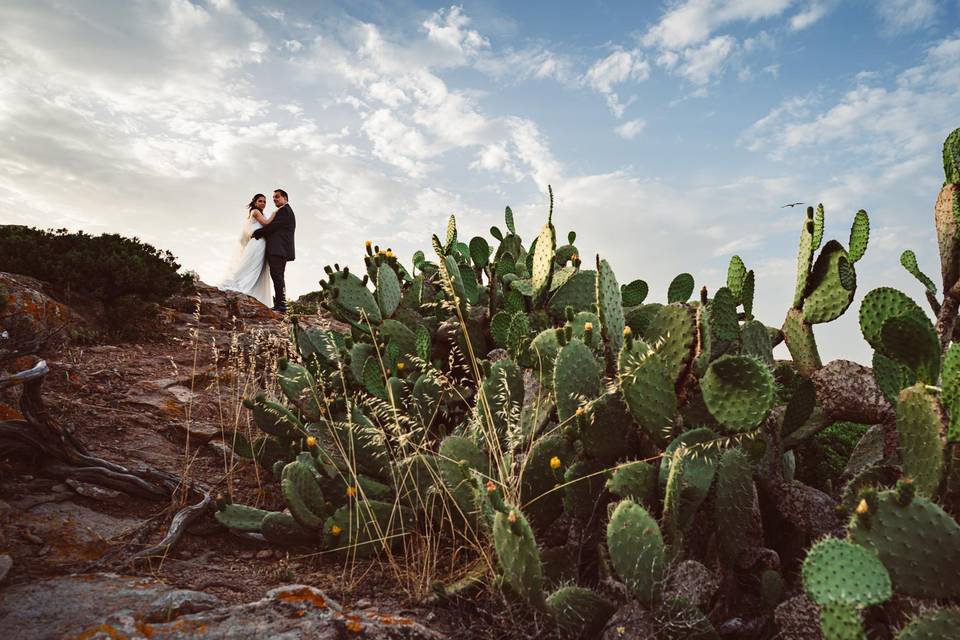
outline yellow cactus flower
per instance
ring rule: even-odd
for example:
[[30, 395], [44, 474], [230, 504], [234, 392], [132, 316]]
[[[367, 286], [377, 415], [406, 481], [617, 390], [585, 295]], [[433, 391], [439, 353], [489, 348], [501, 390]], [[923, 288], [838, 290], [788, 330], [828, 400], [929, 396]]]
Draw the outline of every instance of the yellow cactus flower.
[[585, 322], [584, 326], [584, 330], [590, 332], [588, 331], [593, 331], [593, 323], [591, 322]]
[[355, 496], [356, 494], [356, 490], [355, 488], [351, 486], [347, 486], [346, 489], [346, 495], [351, 498]]
[[331, 526], [330, 532], [334, 537], [339, 536], [342, 532], [342, 528], [335, 524]]
[[626, 336], [630, 335], [632, 332], [632, 330], [630, 326], [626, 326], [623, 331], [623, 335]]
[[582, 407], [577, 407], [576, 412], [575, 412], [577, 416], [582, 416], [584, 413], [584, 408]]
[[396, 367], [397, 371], [403, 371], [405, 368], [405, 363], [401, 362], [397, 362]]
[[385, 257], [389, 258], [393, 258], [394, 256], [393, 251], [389, 249], [384, 253]]
[[517, 516], [515, 511], [510, 511], [507, 518], [509, 523], [514, 524], [517, 520]]
[[858, 515], [866, 515], [869, 511], [869, 505], [865, 499], [861, 499], [857, 507], [856, 511]]
[[370, 248], [372, 247], [372, 243], [370, 240], [366, 240], [364, 243], [365, 248]]
[[558, 456], [553, 456], [550, 461], [550, 465], [551, 469], [556, 470], [558, 470], [561, 466], [561, 461]]

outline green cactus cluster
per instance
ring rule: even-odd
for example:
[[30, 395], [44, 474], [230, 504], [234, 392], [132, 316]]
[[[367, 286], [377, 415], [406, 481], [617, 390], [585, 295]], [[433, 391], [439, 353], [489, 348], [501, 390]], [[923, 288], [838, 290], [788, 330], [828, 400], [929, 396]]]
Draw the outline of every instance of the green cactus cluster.
[[[652, 301], [647, 281], [635, 279], [622, 286], [609, 261], [595, 254], [585, 270], [573, 231], [559, 245], [551, 191], [546, 223], [529, 246], [517, 232], [513, 211], [505, 210], [504, 227], [465, 242], [452, 215], [444, 234], [432, 236], [432, 257], [418, 251], [406, 267], [392, 251], [368, 243], [363, 278], [336, 264], [327, 268], [320, 304], [348, 330], [309, 329], [304, 318], [292, 324], [297, 356], [278, 365], [274, 396], [261, 395], [244, 403], [263, 436], [235, 445], [278, 479], [286, 510], [271, 512], [224, 502], [216, 517], [225, 526], [281, 544], [310, 544], [354, 557], [373, 555], [433, 526], [481, 549], [492, 547], [496, 555], [494, 586], [544, 617], [565, 637], [595, 638], [620, 606], [631, 601], [659, 623], [658, 637], [719, 637], [722, 612], [742, 601], [763, 621], [753, 637], [770, 637], [771, 612], [801, 585], [817, 605], [825, 638], [864, 638], [865, 611], [890, 605], [892, 594], [955, 601], [960, 552], [956, 522], [932, 500], [949, 493], [960, 427], [960, 351], [907, 295], [886, 287], [864, 295], [858, 312], [863, 337], [875, 351], [870, 392], [888, 405], [878, 450], [857, 446], [851, 457], [863, 457], [819, 491], [796, 480], [805, 457], [793, 452], [835, 422], [819, 374], [824, 367], [814, 335], [814, 326], [839, 318], [856, 300], [856, 265], [867, 252], [870, 224], [865, 211], [855, 212], [847, 243], [825, 239], [825, 208], [808, 208], [802, 220], [793, 300], [779, 328], [754, 317], [757, 276], [738, 255], [730, 260], [724, 284], [712, 291], [685, 272], [672, 279], [662, 300]], [[721, 577], [725, 592], [696, 601], [670, 586], [675, 569], [688, 560]], [[827, 537], [809, 548], [844, 508], [852, 514], [848, 539]], [[910, 253], [902, 263], [921, 280], [930, 301], [937, 292]], [[914, 621], [913, 638], [945, 624], [933, 617]], [[895, 491], [876, 492], [902, 475], [912, 479]], [[791, 360], [777, 360], [773, 349], [784, 342]]]

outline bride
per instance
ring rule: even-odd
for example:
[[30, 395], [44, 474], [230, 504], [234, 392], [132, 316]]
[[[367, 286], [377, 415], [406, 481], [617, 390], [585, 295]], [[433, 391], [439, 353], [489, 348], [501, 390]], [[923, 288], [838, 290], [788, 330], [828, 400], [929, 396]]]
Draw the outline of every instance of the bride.
[[274, 217], [264, 217], [263, 211], [266, 205], [266, 199], [264, 194], [255, 194], [247, 206], [246, 216], [239, 240], [240, 244], [228, 268], [225, 276], [218, 286], [222, 290], [238, 291], [252, 296], [266, 306], [270, 306], [271, 302], [270, 281], [270, 271], [266, 259], [266, 240], [251, 238], [253, 231], [271, 223]]

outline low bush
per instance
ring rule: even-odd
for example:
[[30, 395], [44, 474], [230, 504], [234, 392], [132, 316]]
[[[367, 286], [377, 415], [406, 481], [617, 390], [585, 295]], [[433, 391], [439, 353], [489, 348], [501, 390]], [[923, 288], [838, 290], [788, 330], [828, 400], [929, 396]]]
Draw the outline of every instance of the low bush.
[[155, 316], [157, 306], [169, 297], [190, 287], [192, 282], [188, 275], [178, 273], [180, 266], [170, 251], [161, 251], [135, 238], [127, 238], [116, 234], [90, 235], [83, 232], [70, 233], [66, 229], [46, 230], [16, 225], [0, 226], [0, 271], [27, 275], [50, 283], [65, 302], [70, 303], [72, 296], [92, 297], [103, 304], [105, 313], [105, 332], [126, 335], [134, 334]]

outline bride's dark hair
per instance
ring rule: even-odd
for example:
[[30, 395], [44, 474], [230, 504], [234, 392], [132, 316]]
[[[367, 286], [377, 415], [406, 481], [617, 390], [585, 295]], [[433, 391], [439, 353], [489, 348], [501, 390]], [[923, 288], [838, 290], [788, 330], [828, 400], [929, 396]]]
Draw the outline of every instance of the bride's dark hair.
[[265, 198], [264, 194], [256, 193], [252, 198], [250, 202], [247, 207], [248, 207], [248, 212], [255, 208], [256, 208], [255, 203], [260, 198]]

